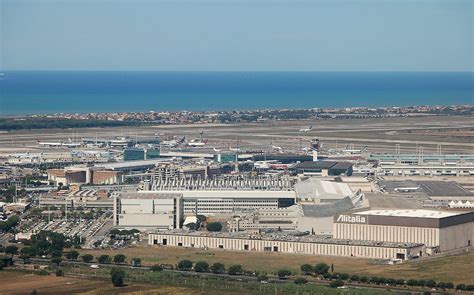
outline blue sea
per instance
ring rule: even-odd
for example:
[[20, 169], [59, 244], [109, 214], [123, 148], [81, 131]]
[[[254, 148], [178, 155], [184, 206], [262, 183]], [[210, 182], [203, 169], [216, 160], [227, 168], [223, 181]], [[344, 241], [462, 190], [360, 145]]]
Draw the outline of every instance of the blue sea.
[[474, 104], [474, 72], [468, 72], [106, 72], [64, 72], [16, 71], [0, 74], [0, 115], [59, 113], [119, 112], [142, 111], [178, 111], [182, 110], [197, 111], [265, 109], [369, 106], [371, 107], [429, 105]]

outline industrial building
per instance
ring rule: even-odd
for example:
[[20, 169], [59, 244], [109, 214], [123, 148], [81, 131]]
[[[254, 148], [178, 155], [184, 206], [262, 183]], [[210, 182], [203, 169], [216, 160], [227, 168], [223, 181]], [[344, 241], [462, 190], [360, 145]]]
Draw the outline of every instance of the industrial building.
[[327, 237], [309, 235], [269, 234], [265, 235], [259, 234], [229, 233], [216, 233], [208, 234], [200, 232], [177, 232], [170, 231], [166, 232], [156, 233], [149, 234], [148, 244], [152, 245], [156, 245], [180, 247], [191, 247], [205, 249], [218, 249], [235, 251], [274, 252], [313, 255], [325, 255], [379, 259], [396, 260], [407, 260], [418, 257], [423, 253], [423, 245], [412, 243], [398, 243], [382, 242], [338, 240]]
[[179, 191], [141, 191], [136, 196], [146, 196], [147, 194], [154, 195], [158, 197], [162, 195], [178, 195], [182, 197], [184, 210], [184, 215], [194, 215], [199, 214], [206, 215], [227, 214], [242, 209], [257, 209], [261, 208], [268, 209], [277, 209], [291, 206], [295, 204], [295, 191], [265, 191], [255, 190], [251, 191], [225, 190], [216, 191], [204, 190], [197, 191], [185, 190]]
[[400, 243], [417, 243], [425, 245], [427, 254], [447, 251], [472, 246], [474, 239], [474, 212], [434, 211], [436, 210], [370, 210], [357, 212], [337, 214], [334, 218], [334, 238], [341, 239], [361, 240]]
[[114, 202], [113, 206], [114, 210], [113, 218], [114, 222], [114, 226], [121, 228], [154, 229], [159, 229], [164, 230], [181, 228], [183, 216], [183, 206], [182, 195], [178, 194], [165, 194], [149, 193], [145, 194], [139, 193], [131, 193], [127, 194], [119, 195], [114, 196]]

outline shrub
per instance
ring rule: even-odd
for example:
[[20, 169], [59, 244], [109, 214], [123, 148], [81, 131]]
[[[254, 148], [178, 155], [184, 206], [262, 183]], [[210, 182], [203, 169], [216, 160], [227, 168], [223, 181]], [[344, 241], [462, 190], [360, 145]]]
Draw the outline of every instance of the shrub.
[[396, 280], [391, 278], [389, 278], [386, 280], [386, 284], [394, 286], [395, 284], [396, 286]]
[[458, 284], [456, 287], [457, 290], [465, 290], [466, 286], [465, 284]]
[[206, 229], [211, 232], [217, 232], [221, 231], [223, 227], [221, 223], [219, 222], [212, 222], [207, 224]]
[[360, 282], [367, 283], [369, 281], [368, 277], [364, 276], [363, 275], [360, 279]]
[[315, 265], [314, 270], [316, 274], [321, 274], [319, 275], [327, 273], [329, 269], [329, 266], [327, 264], [323, 263], [319, 263]]
[[81, 257], [83, 261], [83, 262], [87, 263], [91, 263], [89, 262], [93, 261], [94, 257], [90, 254], [86, 254], [82, 256]]
[[197, 272], [209, 272], [209, 265], [208, 263], [203, 261], [200, 261], [195, 264], [194, 269]]
[[277, 275], [279, 279], [286, 279], [291, 275], [291, 271], [290, 271], [286, 269], [282, 269], [277, 272]]
[[344, 273], [340, 275], [340, 279], [343, 280], [348, 280], [350, 276], [348, 275], [350, 274]]
[[474, 285], [467, 285], [465, 288], [466, 291], [474, 291]]
[[97, 257], [97, 261], [102, 264], [109, 264], [111, 261], [111, 259], [109, 255], [104, 254]]
[[295, 279], [294, 282], [296, 284], [306, 284], [308, 282], [307, 279], [300, 277], [299, 277]]
[[63, 270], [59, 269], [57, 269], [55, 273], [57, 277], [58, 276], [64, 276], [64, 274]]
[[445, 288], [448, 289], [453, 289], [454, 288], [454, 284], [452, 282], [449, 282], [445, 283]]
[[183, 260], [179, 262], [178, 263], [177, 268], [180, 270], [191, 270], [193, 266], [193, 262], [189, 260]]
[[241, 265], [233, 265], [229, 267], [228, 272], [229, 275], [237, 275], [243, 273], [243, 270]]
[[331, 274], [327, 272], [328, 273], [324, 273], [323, 276], [325, 279], [329, 279], [333, 276]]
[[268, 281], [268, 276], [264, 274], [261, 274], [263, 275], [259, 275], [257, 278], [257, 281], [260, 282], [264, 281]]
[[432, 288], [436, 287], [437, 284], [436, 283], [434, 280], [427, 280], [426, 282], [426, 286], [430, 288]]
[[360, 280], [359, 276], [355, 275], [352, 275], [350, 278], [350, 280], [354, 282], [358, 282]]
[[300, 266], [300, 269], [304, 275], [306, 275], [311, 274], [314, 270], [313, 266], [309, 264], [304, 264]]
[[156, 264], [150, 267], [150, 269], [151, 271], [156, 272], [162, 271], [163, 269], [160, 265]]
[[407, 285], [410, 286], [416, 286], [418, 285], [418, 281], [414, 279], [410, 279], [407, 281]]
[[400, 285], [401, 286], [405, 285], [405, 280], [401, 279], [398, 279], [395, 281], [396, 285]]
[[225, 272], [225, 265], [221, 263], [214, 263], [210, 268], [211, 272], [215, 274], [221, 274]]
[[344, 282], [341, 280], [334, 280], [336, 281], [332, 281], [330, 284], [330, 287], [333, 288], [335, 288], [344, 286]]
[[36, 273], [39, 275], [49, 275], [49, 272], [45, 270], [40, 270], [40, 271]]

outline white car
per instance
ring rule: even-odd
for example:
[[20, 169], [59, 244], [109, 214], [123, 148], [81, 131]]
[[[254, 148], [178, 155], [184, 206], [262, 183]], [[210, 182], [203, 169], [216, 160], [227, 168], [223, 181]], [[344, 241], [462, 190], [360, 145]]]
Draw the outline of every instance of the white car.
[[99, 265], [95, 264], [91, 265], [90, 264], [90, 268], [97, 269], [99, 269]]

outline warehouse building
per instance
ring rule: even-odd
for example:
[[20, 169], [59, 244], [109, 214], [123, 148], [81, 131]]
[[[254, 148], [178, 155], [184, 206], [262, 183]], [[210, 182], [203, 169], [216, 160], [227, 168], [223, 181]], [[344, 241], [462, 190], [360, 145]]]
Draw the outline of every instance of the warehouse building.
[[357, 212], [337, 214], [334, 218], [334, 238], [339, 239], [364, 240], [397, 243], [417, 243], [425, 245], [427, 254], [431, 254], [441, 252], [472, 246], [474, 239], [474, 212], [450, 212], [430, 210], [369, 210]]
[[166, 232], [149, 234], [149, 245], [156, 245], [182, 247], [191, 247], [205, 249], [219, 249], [235, 251], [272, 252], [314, 255], [329, 255], [351, 257], [357, 257], [377, 259], [398, 260], [407, 260], [418, 257], [423, 254], [423, 244], [407, 243], [373, 242], [367, 241], [336, 240], [331, 238], [311, 235], [303, 235], [305, 236], [273, 233], [265, 235], [259, 234], [229, 233], [218, 233], [208, 234], [200, 232], [178, 232], [168, 231]]

